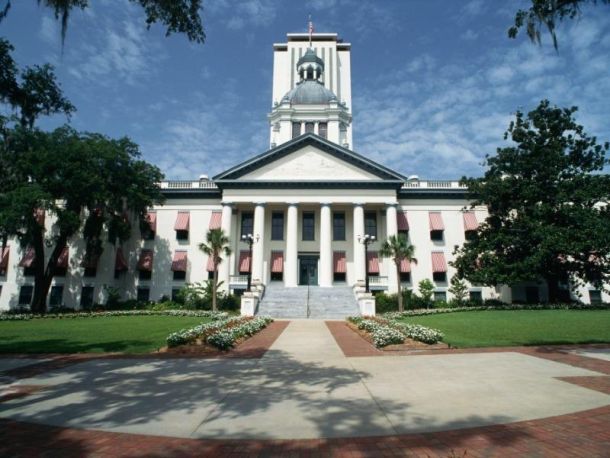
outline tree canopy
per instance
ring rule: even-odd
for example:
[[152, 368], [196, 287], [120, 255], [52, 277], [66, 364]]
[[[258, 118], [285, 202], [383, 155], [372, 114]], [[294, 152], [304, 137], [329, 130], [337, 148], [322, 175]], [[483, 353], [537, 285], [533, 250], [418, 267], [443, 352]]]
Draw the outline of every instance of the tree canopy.
[[[130, 2], [139, 4], [145, 12], [147, 29], [153, 24], [159, 22], [166, 26], [166, 37], [175, 32], [185, 34], [190, 42], [203, 43], [206, 37], [201, 20], [200, 13], [202, 6], [202, 0], [129, 0]], [[37, 0], [38, 4], [52, 9], [57, 20], [61, 20], [61, 35], [63, 44], [66, 33], [71, 10], [78, 9], [84, 10], [90, 6], [89, 0]], [[0, 0], [0, 21], [6, 17], [12, 5], [12, 0]]]
[[[516, 38], [520, 29], [524, 27], [529, 38], [533, 43], [541, 44], [541, 36], [540, 32], [542, 27], [546, 27], [552, 38], [553, 42], [554, 48], [558, 50], [558, 44], [555, 30], [557, 23], [567, 19], [573, 19], [577, 17], [581, 14], [581, 6], [588, 3], [595, 4], [598, 0], [531, 0], [532, 6], [528, 9], [524, 10], [522, 9], [518, 10], [515, 16], [514, 23], [508, 30], [508, 36], [511, 38]], [[599, 0], [601, 3], [610, 4], [610, 0]]]
[[497, 149], [496, 155], [486, 157], [487, 170], [482, 178], [463, 178], [462, 183], [467, 185], [473, 206], [486, 205], [489, 215], [472, 238], [455, 251], [456, 258], [452, 265], [457, 268], [458, 275], [478, 284], [492, 285], [503, 284], [513, 285], [520, 282], [544, 279], [549, 287], [549, 301], [559, 300], [558, 284], [568, 280], [577, 283], [587, 281], [600, 287], [610, 279], [610, 213], [610, 176], [602, 172], [609, 162], [606, 156], [609, 144], [598, 145], [596, 138], [586, 134], [583, 127], [575, 122], [574, 117], [577, 108], [557, 108], [544, 99], [536, 109], [526, 114], [518, 111], [505, 134], [505, 139], [511, 139], [514, 145]]

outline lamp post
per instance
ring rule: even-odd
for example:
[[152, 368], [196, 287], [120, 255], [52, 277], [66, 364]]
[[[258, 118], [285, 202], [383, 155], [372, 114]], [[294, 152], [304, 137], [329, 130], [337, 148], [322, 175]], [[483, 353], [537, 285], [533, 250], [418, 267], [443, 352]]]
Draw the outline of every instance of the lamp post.
[[252, 262], [252, 248], [253, 244], [259, 240], [259, 235], [254, 236], [251, 234], [245, 234], [241, 236], [243, 241], [248, 244], [249, 248], [249, 265], [247, 281], [247, 291], [250, 292], [251, 290], [251, 284]]
[[366, 234], [362, 236], [358, 236], [358, 242], [363, 244], [365, 249], [365, 255], [364, 259], [365, 265], [365, 292], [368, 293], [370, 292], [369, 284], [368, 257], [368, 245], [374, 242], [376, 237], [373, 235]]

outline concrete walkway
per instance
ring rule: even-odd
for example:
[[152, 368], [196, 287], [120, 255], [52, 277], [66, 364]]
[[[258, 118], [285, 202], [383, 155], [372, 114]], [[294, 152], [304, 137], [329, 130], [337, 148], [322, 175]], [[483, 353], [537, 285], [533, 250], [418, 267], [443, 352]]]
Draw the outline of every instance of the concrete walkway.
[[610, 405], [610, 395], [563, 381], [557, 377], [601, 376], [600, 373], [515, 352], [417, 356], [399, 356], [346, 358], [323, 321], [292, 321], [262, 359], [116, 359], [92, 360], [18, 381], [24, 385], [45, 387], [29, 396], [0, 403], [0, 417], [59, 426], [188, 438], [285, 438], [356, 437], [437, 431], [514, 422], [565, 414]]

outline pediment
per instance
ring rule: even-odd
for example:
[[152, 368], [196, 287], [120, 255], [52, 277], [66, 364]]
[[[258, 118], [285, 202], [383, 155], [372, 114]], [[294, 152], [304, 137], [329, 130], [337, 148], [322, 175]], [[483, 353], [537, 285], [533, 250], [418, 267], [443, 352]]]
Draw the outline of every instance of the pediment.
[[220, 184], [228, 182], [309, 182], [313, 181], [322, 182], [369, 182], [373, 183], [405, 181], [403, 176], [352, 151], [335, 144], [314, 134], [306, 134], [301, 136], [238, 165], [214, 177], [214, 181]]

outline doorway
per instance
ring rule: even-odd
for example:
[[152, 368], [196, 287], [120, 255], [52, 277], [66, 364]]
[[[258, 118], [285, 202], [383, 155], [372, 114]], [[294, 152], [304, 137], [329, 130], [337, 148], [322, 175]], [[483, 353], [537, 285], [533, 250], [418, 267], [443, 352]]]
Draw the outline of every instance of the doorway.
[[299, 267], [299, 285], [318, 285], [318, 263], [319, 255], [298, 255]]

